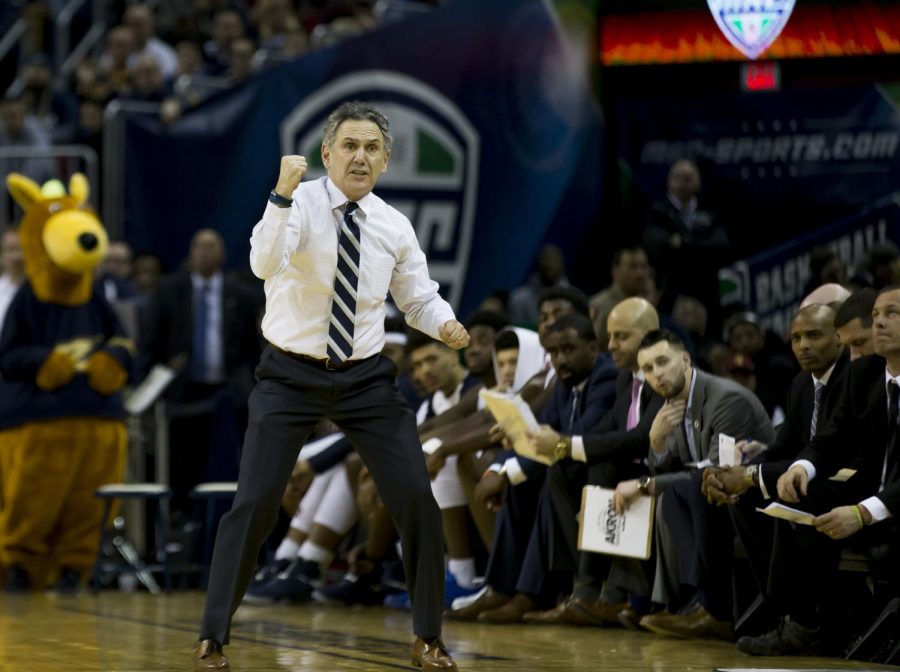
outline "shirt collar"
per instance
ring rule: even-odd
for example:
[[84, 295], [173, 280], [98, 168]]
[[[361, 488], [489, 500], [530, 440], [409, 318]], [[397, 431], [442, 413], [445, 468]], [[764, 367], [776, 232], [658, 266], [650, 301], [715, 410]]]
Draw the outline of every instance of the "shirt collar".
[[829, 382], [831, 376], [835, 368], [837, 362], [835, 361], [821, 377], [817, 378], [811, 373], [814, 384], [818, 383], [823, 386], [827, 386]]
[[668, 198], [671, 204], [680, 212], [686, 214], [693, 213], [698, 208], [698, 201], [696, 196], [689, 201], [687, 205], [684, 204], [676, 197], [673, 194], [669, 193]]
[[191, 279], [194, 290], [198, 289], [204, 285], [208, 286], [210, 290], [217, 292], [221, 289], [223, 282], [223, 274], [220, 272], [215, 273], [211, 278], [205, 278], [199, 274], [191, 272]]
[[696, 368], [692, 368], [691, 384], [688, 398], [686, 404], [686, 416], [688, 415], [687, 411], [689, 411], [692, 407], [693, 396], [698, 376]]
[[892, 381], [900, 386], [900, 375], [895, 377], [891, 375], [885, 366], [885, 385], [887, 390], [888, 384]]
[[[325, 184], [329, 199], [331, 210], [342, 209], [349, 201], [348, 197], [335, 185], [331, 179], [326, 177]], [[363, 215], [368, 215], [371, 211], [375, 198], [373, 194], [370, 192], [356, 202]]]

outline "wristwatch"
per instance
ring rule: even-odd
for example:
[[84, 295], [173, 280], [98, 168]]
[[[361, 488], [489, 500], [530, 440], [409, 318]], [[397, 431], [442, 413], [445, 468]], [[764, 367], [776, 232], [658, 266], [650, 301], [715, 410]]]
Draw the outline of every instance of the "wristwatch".
[[270, 193], [268, 200], [275, 205], [283, 208], [292, 206], [292, 199], [284, 197], [279, 194], [273, 189]]
[[570, 456], [571, 437], [562, 435], [559, 439], [554, 448], [554, 460], [557, 462], [567, 458]]
[[748, 488], [753, 487], [759, 487], [759, 465], [752, 465], [744, 467], [743, 477], [744, 481]]
[[642, 495], [649, 495], [649, 485], [652, 477], [649, 475], [644, 475], [638, 479], [638, 486], [639, 490]]

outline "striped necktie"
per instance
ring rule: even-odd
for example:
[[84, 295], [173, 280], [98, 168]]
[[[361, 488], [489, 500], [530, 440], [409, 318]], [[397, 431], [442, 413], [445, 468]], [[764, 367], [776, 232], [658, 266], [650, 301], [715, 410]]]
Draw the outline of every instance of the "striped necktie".
[[337, 267], [334, 281], [332, 310], [328, 334], [327, 351], [328, 357], [335, 362], [341, 363], [350, 358], [353, 352], [354, 327], [360, 259], [360, 229], [351, 216], [358, 207], [356, 202], [347, 202], [339, 239]]
[[810, 440], [816, 436], [817, 431], [819, 410], [824, 387], [824, 385], [818, 381], [814, 381], [814, 404], [811, 418], [810, 429]]

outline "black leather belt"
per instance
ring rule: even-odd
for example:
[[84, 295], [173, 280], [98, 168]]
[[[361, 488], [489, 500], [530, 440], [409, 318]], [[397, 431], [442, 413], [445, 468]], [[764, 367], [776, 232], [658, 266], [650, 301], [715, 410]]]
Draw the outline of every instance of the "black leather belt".
[[352, 360], [346, 360], [343, 362], [337, 362], [329, 358], [322, 359], [303, 354], [291, 352], [270, 344], [273, 349], [278, 352], [291, 358], [327, 371], [337, 371], [346, 370], [367, 361], [372, 358]]

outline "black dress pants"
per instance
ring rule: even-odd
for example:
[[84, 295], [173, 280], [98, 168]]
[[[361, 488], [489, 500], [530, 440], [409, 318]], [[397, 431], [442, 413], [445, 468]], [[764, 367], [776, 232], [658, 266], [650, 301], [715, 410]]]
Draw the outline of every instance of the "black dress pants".
[[413, 606], [414, 634], [426, 638], [440, 635], [443, 604], [444, 552], [440, 513], [432, 493], [413, 413], [394, 385], [396, 368], [389, 358], [377, 355], [335, 372], [270, 347], [266, 347], [257, 370], [257, 383], [249, 399], [249, 422], [244, 443], [237, 491], [231, 511], [222, 518], [216, 540], [200, 637], [228, 643], [232, 616], [238, 607], [253, 574], [259, 549], [275, 524], [281, 499], [299, 452], [316, 423], [325, 416], [339, 426], [350, 439], [370, 471], [379, 492], [399, 531], [409, 592]]

